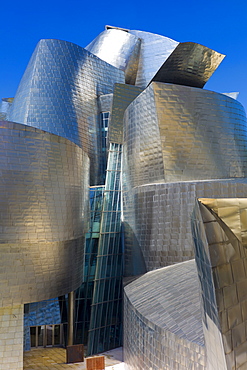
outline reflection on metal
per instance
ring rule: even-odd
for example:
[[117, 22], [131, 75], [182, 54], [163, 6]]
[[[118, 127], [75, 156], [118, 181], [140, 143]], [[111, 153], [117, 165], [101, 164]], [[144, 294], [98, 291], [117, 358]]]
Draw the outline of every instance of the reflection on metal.
[[178, 45], [159, 70], [152, 80], [161, 82], [170, 83], [188, 86], [202, 88], [209, 79], [224, 58], [226, 56], [202, 45], [190, 42], [185, 42], [183, 43], [179, 43]]
[[238, 198], [232, 199], [228, 198], [214, 199], [206, 199], [200, 198], [199, 201], [215, 212], [221, 219], [230, 229], [242, 244], [243, 246], [247, 247], [247, 198]]
[[70, 140], [82, 147], [84, 151], [88, 153], [90, 158], [91, 185], [101, 184], [100, 163], [100, 148], [98, 140], [100, 134], [98, 124], [98, 108], [97, 97], [113, 92], [114, 83], [124, 83], [124, 72], [112, 66], [98, 58], [83, 48], [69, 42], [50, 39], [52, 40], [40, 40], [32, 56], [18, 88], [9, 117], [10, 120], [26, 124], [60, 136]]
[[223, 94], [232, 98], [236, 100], [238, 98], [239, 92], [231, 92], [229, 93], [223, 93]]
[[124, 113], [127, 107], [143, 90], [140, 88], [123, 84], [115, 84], [111, 113], [111, 117], [109, 129], [108, 138], [109, 142], [117, 143], [122, 145], [123, 139], [123, 119]]
[[84, 236], [87, 223], [87, 209], [89, 174], [89, 160], [87, 155], [76, 145], [68, 140], [25, 125], [2, 121], [0, 125], [1, 149], [1, 161], [0, 165], [1, 175], [1, 205], [0, 214], [1, 222], [0, 245], [1, 257], [0, 280], [1, 284], [0, 297], [0, 306], [23, 303], [34, 302], [62, 295], [76, 288], [81, 284], [83, 271], [84, 243]]
[[[245, 113], [241, 105], [228, 96], [201, 90], [224, 56], [201, 45], [190, 43], [180, 43], [159, 35], [108, 26], [86, 49], [64, 41], [54, 40], [40, 40], [24, 75], [11, 108], [5, 115], [26, 125], [2, 122], [0, 126], [1, 150], [0, 170], [1, 174], [0, 243], [1, 258], [0, 275], [0, 305], [5, 306], [40, 300], [63, 295], [79, 287], [83, 279], [84, 236], [87, 225], [87, 207], [89, 175], [93, 186], [103, 183], [108, 147], [109, 151], [105, 188], [96, 187], [91, 198], [92, 214], [86, 247], [84, 282], [76, 293], [76, 342], [88, 342], [88, 354], [95, 354], [120, 345], [122, 338], [122, 295], [123, 253], [121, 216], [125, 232], [125, 274], [129, 277], [178, 262], [182, 264], [161, 271], [148, 273], [126, 287], [126, 317], [127, 359], [130, 368], [205, 369], [205, 353], [199, 317], [199, 299], [195, 289], [191, 291], [196, 285], [194, 264], [185, 260], [193, 258], [192, 241], [189, 219], [195, 197], [212, 198], [245, 197], [247, 185], [247, 129]], [[222, 205], [220, 200], [216, 205], [209, 204], [218, 214], [198, 202], [195, 209], [193, 226], [199, 275], [202, 289], [204, 315], [203, 320], [208, 366], [213, 369], [246, 368], [247, 298], [246, 294], [247, 250], [242, 247], [246, 240], [247, 220], [246, 201], [233, 201]], [[73, 313], [70, 309], [69, 344], [73, 343], [72, 321]], [[169, 83], [150, 82], [158, 79]], [[14, 364], [12, 370], [23, 366]]]
[[[247, 200], [229, 199], [202, 199], [196, 204], [192, 220], [192, 227], [196, 253], [196, 260], [201, 286], [204, 314], [204, 329], [205, 343], [207, 351], [208, 367], [214, 369], [243, 369], [247, 367], [247, 358], [246, 354], [247, 348], [246, 334], [247, 316], [246, 296], [247, 276], [247, 250], [233, 232], [240, 220], [239, 228], [246, 228], [242, 223], [243, 219], [245, 223], [245, 217], [239, 218], [239, 214], [243, 215], [246, 211], [244, 204], [246, 205]], [[209, 208], [212, 204], [213, 209]]]
[[131, 84], [135, 83], [138, 66], [140, 49], [141, 40], [137, 37], [120, 29], [116, 28], [111, 28], [105, 30], [92, 41], [85, 49], [89, 51], [101, 59], [108, 63], [125, 72], [125, 82]]
[[6, 119], [9, 112], [12, 104], [13, 102], [13, 98], [2, 98], [0, 104], [0, 120], [4, 120]]
[[138, 68], [139, 64], [139, 60], [141, 44], [141, 40], [139, 38], [138, 41], [136, 43], [134, 50], [133, 50], [128, 63], [127, 67], [125, 71], [125, 83], [128, 84], [135, 85], [136, 81]]
[[107, 112], [111, 111], [113, 97], [113, 93], [110, 94], [100, 95], [98, 98], [99, 112]]
[[129, 34], [130, 33], [137, 37], [141, 39], [141, 46], [139, 62], [138, 70], [135, 85], [142, 88], [146, 88], [152, 79], [178, 44], [178, 42], [166, 37], [159, 35], [147, 32], [134, 30], [129, 30]]
[[177, 85], [154, 82], [128, 106], [125, 113], [124, 132], [124, 143], [125, 159], [123, 164], [125, 172], [131, 187], [142, 185], [147, 183], [184, 181], [210, 179], [247, 177], [247, 129], [245, 111], [240, 103], [224, 95], [201, 89]]
[[199, 283], [195, 264], [194, 260], [159, 269], [145, 274], [124, 288], [124, 344], [125, 366], [129, 369], [141, 370], [146, 369], [198, 369], [202, 370], [206, 369], [206, 353], [205, 349], [202, 322], [202, 313], [200, 305], [200, 298]]
[[136, 275], [176, 263], [182, 262], [194, 258], [194, 252], [193, 241], [191, 233], [191, 223], [190, 219], [194, 206], [195, 198], [206, 197], [245, 197], [247, 193], [247, 178], [241, 179], [231, 179], [177, 182], [173, 183], [147, 184], [123, 192], [124, 211], [125, 251], [125, 276]]

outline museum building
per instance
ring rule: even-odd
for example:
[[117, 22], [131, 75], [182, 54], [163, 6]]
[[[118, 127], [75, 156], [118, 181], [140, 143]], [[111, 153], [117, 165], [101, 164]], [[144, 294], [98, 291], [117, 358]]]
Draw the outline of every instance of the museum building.
[[247, 365], [247, 197], [247, 137], [246, 114], [235, 93], [220, 94], [203, 88], [224, 58], [222, 54], [194, 42], [177, 42], [166, 37], [146, 32], [108, 26], [86, 48], [61, 40], [39, 40], [13, 99], [3, 98], [0, 107], [1, 174], [0, 241], [0, 344], [0, 369], [19, 370], [23, 368], [23, 351], [38, 347], [84, 344], [89, 356], [123, 345], [125, 366], [127, 370], [192, 369], [244, 369]]

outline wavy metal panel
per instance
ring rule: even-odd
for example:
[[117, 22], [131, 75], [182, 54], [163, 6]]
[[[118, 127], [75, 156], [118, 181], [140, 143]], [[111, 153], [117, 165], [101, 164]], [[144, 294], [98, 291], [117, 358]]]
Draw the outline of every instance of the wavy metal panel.
[[176, 84], [200, 88], [204, 86], [222, 61], [224, 59], [225, 55], [219, 53], [202, 45], [190, 42], [179, 43], [179, 44], [168, 58], [151, 81], [156, 81]]
[[126, 369], [146, 370], [153, 369], [178, 369], [182, 370], [193, 369], [206, 369], [206, 353], [204, 343], [202, 320], [202, 311], [200, 305], [200, 298], [199, 283], [194, 260], [158, 270], [146, 274], [129, 284], [124, 289], [124, 358]]
[[130, 104], [125, 113], [124, 134], [124, 149], [125, 153], [124, 170], [131, 187], [149, 183], [162, 182], [187, 181], [193, 180], [243, 177], [247, 176], [247, 132], [246, 117], [243, 107], [239, 102], [224, 95], [205, 90], [189, 87], [156, 82], [152, 84]]
[[195, 198], [198, 197], [245, 197], [247, 189], [247, 179], [227, 179], [223, 180], [190, 181], [173, 183], [153, 184], [137, 187], [123, 194], [125, 235], [125, 276], [136, 275], [172, 264], [185, 261], [194, 258], [194, 249], [191, 231], [191, 223], [190, 218], [193, 211]]
[[124, 73], [118, 69], [101, 60], [83, 48], [69, 42], [50, 39], [52, 40], [40, 40], [32, 56], [18, 88], [9, 118], [13, 121], [26, 124], [49, 132], [71, 140], [89, 154], [91, 161], [90, 169], [91, 177], [91, 182], [94, 186], [99, 180], [99, 165], [100, 149], [98, 145], [99, 128], [97, 96], [113, 92], [114, 83], [124, 83]]
[[5, 121], [0, 124], [1, 157], [0, 166], [1, 175], [0, 182], [1, 196], [0, 221], [1, 219], [0, 248], [1, 263], [0, 274], [1, 287], [0, 296], [0, 303], [3, 307], [8, 305], [38, 301], [62, 295], [77, 288], [81, 283], [83, 274], [84, 236], [87, 225], [87, 208], [89, 173], [89, 160], [87, 155], [75, 144], [65, 139], [31, 127]]
[[135, 30], [129, 30], [129, 33], [141, 39], [141, 45], [139, 61], [138, 70], [135, 85], [142, 88], [146, 88], [165, 61], [173, 51], [179, 43], [167, 37], [147, 32]]
[[134, 84], [135, 83], [138, 66], [141, 40], [137, 37], [127, 32], [120, 29], [115, 28], [111, 28], [104, 31], [97, 36], [85, 49], [89, 51], [101, 59], [108, 63], [125, 72], [125, 82], [127, 83]]
[[125, 110], [130, 103], [143, 91], [142, 89], [137, 87], [124, 84], [115, 84], [112, 105], [111, 114], [111, 118], [109, 127], [108, 138], [109, 142], [122, 144], [123, 140], [123, 118]]
[[[244, 231], [246, 222], [246, 199], [222, 199], [202, 199], [196, 202], [195, 209], [192, 218], [192, 223], [193, 237], [195, 245], [197, 270], [200, 280], [202, 300], [204, 313], [203, 318], [204, 327], [205, 343], [208, 355], [208, 363], [210, 368], [229, 369], [237, 369], [246, 368], [247, 364], [246, 348], [247, 350], [246, 331], [247, 318], [246, 295], [247, 274], [246, 270], [247, 262], [247, 249], [238, 238], [233, 231], [240, 228]], [[227, 218], [227, 224], [224, 222]], [[241, 213], [243, 217], [239, 217]]]

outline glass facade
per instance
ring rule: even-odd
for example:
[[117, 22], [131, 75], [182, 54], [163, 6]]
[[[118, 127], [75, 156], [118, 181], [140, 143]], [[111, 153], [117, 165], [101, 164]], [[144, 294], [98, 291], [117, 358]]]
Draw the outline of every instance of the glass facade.
[[91, 309], [93, 294], [95, 279], [95, 275], [97, 260], [99, 240], [102, 209], [104, 190], [104, 186], [99, 186], [95, 187], [90, 187], [90, 226], [89, 231], [86, 235], [85, 258], [84, 281], [80, 287], [76, 290], [75, 295], [76, 302], [75, 303], [75, 344], [87, 343], [88, 333], [91, 316]]
[[108, 151], [107, 153], [108, 145], [107, 139], [108, 133], [108, 129], [110, 114], [110, 112], [101, 112], [100, 115], [100, 119], [101, 139], [101, 151], [102, 149], [101, 156], [101, 168], [102, 184], [106, 183], [105, 182], [106, 174], [107, 161], [107, 157]]
[[121, 230], [121, 180], [120, 182], [121, 169], [122, 145], [111, 143], [109, 150], [107, 171], [102, 214], [96, 270], [93, 296], [90, 327], [89, 329], [88, 346], [87, 354], [90, 355], [114, 348], [121, 345], [122, 338], [121, 334], [122, 326], [122, 263]]

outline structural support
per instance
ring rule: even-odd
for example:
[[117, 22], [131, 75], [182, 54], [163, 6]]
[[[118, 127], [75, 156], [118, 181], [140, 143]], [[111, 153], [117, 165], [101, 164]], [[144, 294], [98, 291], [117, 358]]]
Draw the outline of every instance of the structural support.
[[68, 346], [73, 345], [73, 338], [74, 320], [74, 291], [73, 291], [68, 294]]

